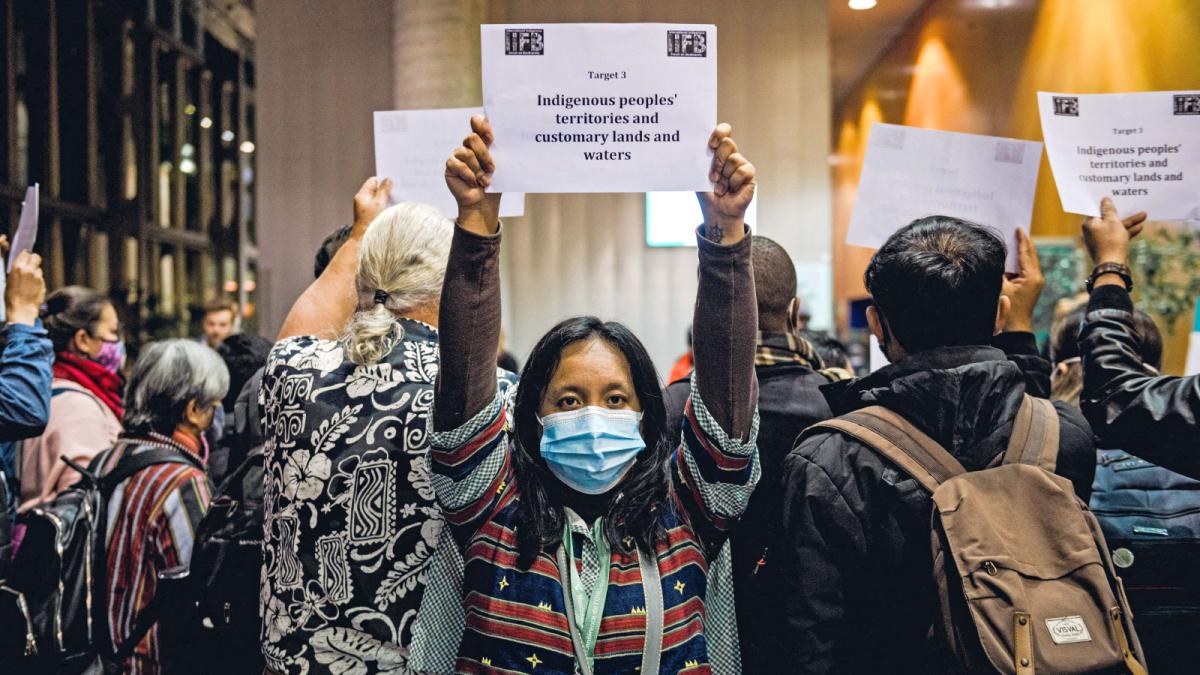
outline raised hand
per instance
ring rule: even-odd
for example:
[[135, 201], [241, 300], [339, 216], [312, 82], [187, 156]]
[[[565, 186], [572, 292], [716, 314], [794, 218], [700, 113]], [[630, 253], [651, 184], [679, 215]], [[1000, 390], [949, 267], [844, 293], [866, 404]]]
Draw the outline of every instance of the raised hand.
[[1147, 214], [1142, 211], [1123, 220], [1118, 217], [1118, 212], [1112, 200], [1106, 197], [1101, 200], [1101, 217], [1087, 217], [1082, 226], [1084, 243], [1095, 265], [1107, 262], [1123, 264], [1127, 263], [1130, 240], [1142, 231]]
[[486, 191], [495, 170], [495, 164], [490, 153], [490, 147], [494, 140], [494, 134], [491, 125], [483, 115], [474, 115], [471, 119], [472, 131], [446, 162], [445, 180], [458, 205], [459, 211], [458, 224], [465, 229], [480, 234], [490, 235], [498, 232], [500, 193]]
[[753, 197], [756, 186], [755, 177], [755, 167], [738, 152], [737, 145], [731, 137], [732, 130], [729, 124], [721, 123], [714, 130], [709, 140], [709, 146], [714, 152], [709, 178], [713, 183], [713, 190], [709, 192], [698, 192], [697, 196], [704, 216], [704, 236], [710, 240], [725, 245], [733, 245], [744, 237], [744, 215]]
[[381, 180], [376, 177], [370, 177], [354, 196], [354, 223], [352, 229], [352, 236], [356, 235], [360, 238], [374, 219], [387, 208], [393, 181], [389, 177]]
[[1019, 271], [1015, 276], [1006, 276], [1001, 292], [1010, 299], [1010, 311], [1003, 327], [1005, 331], [1033, 332], [1033, 315], [1035, 306], [1043, 289], [1045, 281], [1041, 270], [1037, 251], [1030, 237], [1024, 230], [1017, 229], [1017, 256]]
[[29, 251], [22, 251], [17, 257], [9, 274], [5, 291], [6, 315], [8, 323], [33, 325], [38, 317], [40, 307], [44, 300], [46, 293], [40, 256]]

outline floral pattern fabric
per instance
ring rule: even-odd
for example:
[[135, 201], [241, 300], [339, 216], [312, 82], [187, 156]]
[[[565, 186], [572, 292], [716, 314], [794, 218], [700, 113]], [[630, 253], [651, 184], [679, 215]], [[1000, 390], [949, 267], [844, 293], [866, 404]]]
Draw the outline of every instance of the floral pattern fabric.
[[437, 333], [431, 326], [403, 319], [404, 337], [380, 364], [359, 367], [345, 358], [339, 342], [300, 336], [279, 342], [270, 353], [260, 392], [266, 430], [264, 556], [261, 608], [263, 619], [263, 654], [271, 671], [290, 674], [395, 675], [409, 673], [408, 654], [413, 624], [427, 581], [428, 566], [444, 525], [423, 460], [428, 451], [427, 428], [438, 365]]

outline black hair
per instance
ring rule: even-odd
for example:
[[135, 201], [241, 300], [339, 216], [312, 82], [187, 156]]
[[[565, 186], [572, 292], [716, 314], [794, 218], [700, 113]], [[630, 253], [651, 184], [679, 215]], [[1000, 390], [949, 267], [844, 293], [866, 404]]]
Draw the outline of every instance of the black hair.
[[348, 240], [352, 229], [350, 225], [346, 225], [329, 234], [323, 241], [314, 258], [314, 278], [319, 278], [343, 244]]
[[658, 374], [645, 347], [628, 328], [618, 322], [604, 322], [594, 316], [584, 316], [563, 320], [541, 338], [530, 354], [520, 378], [514, 409], [516, 449], [513, 454], [514, 470], [522, 492], [517, 514], [518, 565], [528, 569], [540, 551], [555, 548], [560, 544], [564, 522], [562, 510], [551, 499], [551, 489], [558, 484], [540, 456], [540, 424], [537, 412], [566, 346], [585, 340], [602, 340], [617, 349], [628, 362], [635, 392], [642, 406], [641, 432], [646, 445], [621, 483], [605, 496], [604, 531], [612, 549], [630, 553], [635, 546], [648, 553], [653, 552], [655, 543], [663, 533], [658, 510], [668, 504], [669, 486], [668, 460], [673, 448]]
[[801, 336], [811, 344], [826, 367], [836, 367], [841, 368], [845, 366], [849, 360], [849, 356], [846, 346], [834, 337], [826, 333], [810, 331], [802, 331]]
[[217, 351], [226, 365], [230, 375], [230, 386], [222, 404], [225, 411], [231, 413], [245, 383], [260, 369], [264, 367], [272, 345], [270, 341], [257, 335], [249, 334], [233, 334], [226, 338], [218, 347]]
[[[1086, 312], [1086, 307], [1079, 307], [1057, 321], [1052, 328], [1050, 337], [1049, 352], [1052, 363], [1056, 365], [1068, 359], [1081, 356], [1078, 340]], [[1142, 310], [1133, 310], [1133, 321], [1134, 335], [1137, 339], [1139, 357], [1144, 364], [1160, 369], [1163, 355], [1163, 337], [1157, 325], [1151, 316]]]
[[89, 335], [94, 336], [103, 311], [107, 307], [112, 305], [111, 301], [101, 293], [83, 286], [67, 286], [52, 293], [47, 297], [41, 313], [41, 319], [53, 345], [55, 353], [68, 352], [72, 341], [79, 330], [85, 330]]
[[753, 235], [751, 249], [753, 273], [758, 312], [759, 330], [782, 332], [787, 329], [787, 312], [790, 304], [796, 296], [798, 284], [795, 268], [792, 260], [784, 248], [772, 239], [758, 235]]
[[994, 332], [997, 308], [1002, 286], [1006, 253], [1003, 241], [995, 231], [984, 226], [948, 216], [929, 216], [912, 222], [893, 234], [873, 256], [865, 273], [865, 285], [883, 319], [887, 338], [895, 339], [909, 354], [944, 346], [989, 344]]

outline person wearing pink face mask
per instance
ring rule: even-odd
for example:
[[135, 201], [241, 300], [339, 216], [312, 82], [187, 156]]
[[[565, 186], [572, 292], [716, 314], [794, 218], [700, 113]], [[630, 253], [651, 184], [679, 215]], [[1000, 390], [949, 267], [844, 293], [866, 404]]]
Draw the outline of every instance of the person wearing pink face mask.
[[42, 436], [24, 441], [18, 471], [21, 485], [19, 510], [24, 511], [46, 502], [58, 492], [79, 480], [81, 476], [61, 459], [66, 457], [85, 467], [100, 453], [113, 446], [122, 430], [124, 379], [121, 374], [125, 359], [125, 348], [120, 336], [120, 324], [113, 304], [99, 292], [80, 286], [68, 286], [48, 295], [41, 317], [55, 351], [49, 420]]

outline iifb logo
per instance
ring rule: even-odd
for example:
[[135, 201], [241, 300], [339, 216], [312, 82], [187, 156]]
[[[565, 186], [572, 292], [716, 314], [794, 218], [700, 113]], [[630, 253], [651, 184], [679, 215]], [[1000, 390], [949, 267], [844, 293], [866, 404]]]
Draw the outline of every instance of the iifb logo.
[[1184, 95], [1174, 95], [1174, 115], [1200, 115], [1200, 94], [1188, 94]]
[[1079, 97], [1075, 96], [1054, 96], [1054, 115], [1065, 115], [1068, 117], [1079, 117]]
[[544, 55], [544, 29], [505, 29], [505, 55]]
[[672, 57], [706, 57], [707, 53], [706, 44], [706, 33], [702, 31], [683, 31], [667, 30], [668, 44], [667, 56]]

